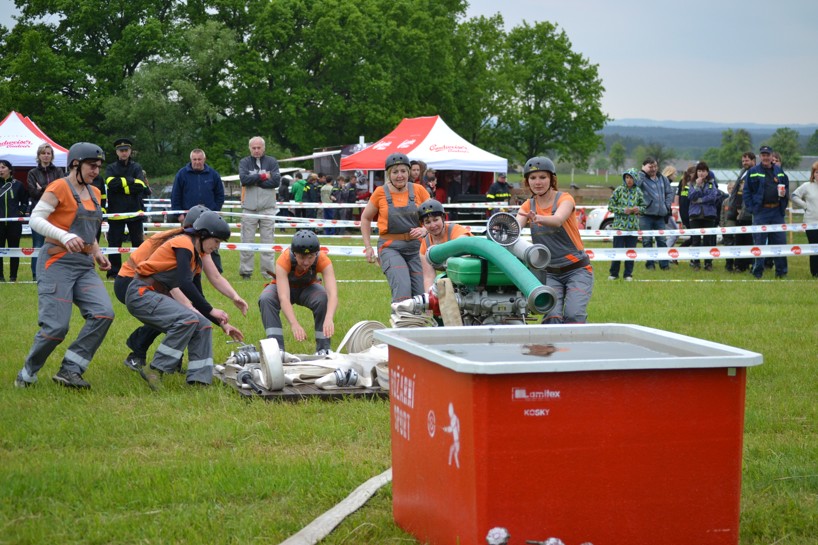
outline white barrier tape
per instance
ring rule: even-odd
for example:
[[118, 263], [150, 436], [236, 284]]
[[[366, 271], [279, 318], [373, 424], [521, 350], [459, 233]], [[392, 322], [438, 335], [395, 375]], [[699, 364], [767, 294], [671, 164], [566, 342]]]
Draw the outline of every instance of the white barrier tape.
[[[752, 246], [677, 247], [665, 248], [586, 248], [586, 253], [592, 261], [622, 261], [723, 259], [774, 257], [795, 257], [813, 255], [818, 255], [818, 245], [810, 244], [786, 244], [782, 245]], [[251, 243], [222, 243], [220, 250], [247, 251], [262, 253], [279, 253], [290, 246], [277, 244], [270, 246]], [[365, 257], [363, 246], [324, 246], [320, 248], [331, 256], [340, 256]], [[0, 248], [0, 257], [36, 257], [39, 249], [31, 248]], [[104, 247], [100, 249], [106, 254], [129, 254], [133, 249], [128, 247], [117, 248]]]
[[762, 258], [771, 257], [795, 257], [818, 254], [818, 245], [809, 244], [799, 245], [782, 245], [750, 246], [683, 247], [659, 248], [600, 248], [586, 249], [586, 253], [594, 261], [614, 261], [683, 260], [718, 259]]
[[[169, 215], [173, 214], [177, 215], [186, 213], [186, 210], [177, 211], [171, 210], [167, 211], [164, 210], [158, 211], [145, 212], [145, 211], [129, 213], [123, 213], [103, 214], [103, 219], [130, 219], [138, 217], [148, 217], [158, 215]], [[30, 218], [28, 217], [11, 217], [7, 218], [0, 218], [0, 222], [28, 222]]]
[[791, 224], [779, 224], [707, 228], [695, 229], [672, 229], [628, 231], [610, 230], [580, 230], [580, 235], [584, 237], [589, 236], [602, 236], [606, 237], [621, 236], [664, 236], [681, 235], [694, 236], [707, 235], [776, 232], [799, 232], [818, 229], [818, 223], [795, 223]]

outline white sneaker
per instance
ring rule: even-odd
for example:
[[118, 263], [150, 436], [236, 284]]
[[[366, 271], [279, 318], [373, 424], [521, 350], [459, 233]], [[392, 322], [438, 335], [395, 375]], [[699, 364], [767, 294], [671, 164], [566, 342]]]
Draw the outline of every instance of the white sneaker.
[[624, 278], [624, 280], [629, 282], [634, 280], [633, 279], [631, 276], [628, 276]]
[[618, 278], [619, 277], [615, 276], [612, 275], [607, 278], [610, 280], [618, 280]]

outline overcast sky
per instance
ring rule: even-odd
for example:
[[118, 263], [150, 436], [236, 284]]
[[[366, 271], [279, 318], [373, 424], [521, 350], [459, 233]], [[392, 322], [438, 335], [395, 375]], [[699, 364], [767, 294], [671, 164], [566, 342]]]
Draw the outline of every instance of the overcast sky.
[[[691, 0], [671, 2], [656, 0], [470, 0], [469, 16], [502, 14], [507, 31], [523, 22], [551, 21], [566, 32], [576, 51], [598, 66], [604, 87], [603, 111], [613, 119], [637, 118], [708, 121], [729, 123], [750, 122], [784, 125], [818, 123], [818, 2], [811, 0]], [[7, 27], [12, 26], [8, 14], [16, 11], [12, 0], [0, 0], [0, 20]]]
[[597, 66], [606, 90], [602, 102], [603, 112], [615, 119], [638, 118], [724, 122], [752, 122], [782, 125], [817, 123], [818, 118], [818, 3], [814, 0], [689, 0], [683, 1], [593, 0], [470, 0], [469, 16], [502, 14], [507, 31], [523, 22], [550, 21], [565, 31], [576, 50]]

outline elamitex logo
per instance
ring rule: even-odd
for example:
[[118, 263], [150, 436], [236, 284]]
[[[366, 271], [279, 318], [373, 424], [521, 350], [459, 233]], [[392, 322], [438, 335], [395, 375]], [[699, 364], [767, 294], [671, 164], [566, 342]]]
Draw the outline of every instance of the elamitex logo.
[[512, 400], [533, 401], [537, 401], [559, 399], [561, 398], [561, 392], [547, 389], [533, 391], [529, 391], [525, 388], [512, 387]]

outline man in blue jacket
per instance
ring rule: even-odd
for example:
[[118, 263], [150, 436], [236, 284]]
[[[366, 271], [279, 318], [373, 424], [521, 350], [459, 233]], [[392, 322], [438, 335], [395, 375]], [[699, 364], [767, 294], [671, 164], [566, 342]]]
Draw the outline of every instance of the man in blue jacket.
[[[200, 149], [193, 149], [190, 154], [190, 162], [179, 170], [175, 176], [171, 194], [171, 210], [189, 210], [197, 205], [202, 205], [213, 211], [220, 211], [225, 201], [224, 185], [218, 172], [206, 163], [206, 153]], [[213, 261], [219, 272], [223, 272], [220, 256], [217, 251], [212, 254]], [[178, 222], [183, 223], [185, 214], [178, 215]]]
[[[789, 199], [789, 186], [788, 179], [781, 167], [773, 163], [772, 157], [773, 149], [769, 146], [761, 146], [760, 151], [760, 164], [748, 169], [746, 187], [743, 197], [745, 206], [753, 215], [753, 225], [780, 225], [785, 223], [785, 214]], [[753, 233], [753, 241], [756, 246], [762, 247], [766, 244], [775, 245], [786, 244], [786, 234], [782, 231], [768, 231]], [[776, 278], [785, 278], [788, 272], [786, 257], [778, 256], [774, 258]], [[764, 270], [764, 258], [758, 258], [754, 260], [752, 272], [756, 279], [762, 278]]]

